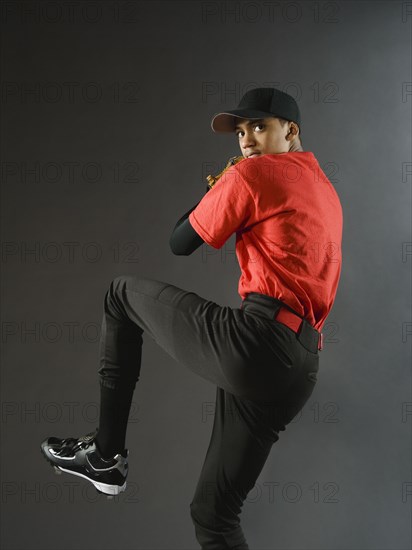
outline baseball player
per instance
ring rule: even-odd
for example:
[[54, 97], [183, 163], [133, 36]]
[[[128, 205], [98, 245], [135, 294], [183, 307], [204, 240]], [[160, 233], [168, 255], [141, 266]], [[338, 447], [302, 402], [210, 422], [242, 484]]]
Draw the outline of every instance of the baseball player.
[[302, 149], [300, 111], [293, 97], [275, 88], [255, 88], [245, 93], [236, 109], [218, 113], [211, 119], [214, 132], [225, 132], [236, 138], [241, 155], [233, 158], [218, 177], [208, 177], [209, 184], [203, 198], [179, 219], [169, 240], [173, 254], [189, 255], [204, 244], [220, 250], [234, 232], [236, 236], [236, 253], [241, 273], [238, 286], [241, 302], [238, 307], [221, 305], [169, 283], [133, 275], [115, 277], [104, 297], [100, 349], [100, 414], [98, 428], [85, 436], [64, 438], [48, 437], [41, 444], [42, 453], [57, 471], [85, 478], [100, 492], [110, 496], [125, 490], [128, 473], [128, 450], [125, 445], [127, 423], [134, 390], [140, 375], [143, 335], [147, 334], [179, 363], [216, 386], [215, 414], [211, 438], [190, 507], [196, 538], [203, 550], [249, 549], [239, 519], [242, 506], [262, 470], [273, 444], [306, 403], [315, 388], [319, 366], [319, 351], [322, 347], [322, 328], [334, 302], [341, 271], [342, 208], [337, 193], [313, 154]]

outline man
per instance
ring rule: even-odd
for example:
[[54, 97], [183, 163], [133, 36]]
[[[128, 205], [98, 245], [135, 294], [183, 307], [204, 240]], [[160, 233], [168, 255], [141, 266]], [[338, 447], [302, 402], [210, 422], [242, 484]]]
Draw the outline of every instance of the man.
[[200, 201], [180, 218], [171, 234], [170, 247], [175, 254], [188, 255], [204, 244], [220, 249], [232, 234], [236, 233], [236, 253], [241, 271], [238, 288], [242, 302], [239, 308], [223, 306], [165, 282], [133, 276], [116, 277], [105, 295], [100, 350], [100, 377], [101, 399], [99, 428], [80, 438], [46, 438], [41, 445], [43, 454], [55, 468], [87, 479], [100, 491], [110, 496], [125, 490], [128, 471], [128, 451], [125, 447], [125, 437], [131, 400], [140, 373], [143, 332], [147, 333], [176, 360], [198, 375], [216, 385], [216, 407], [211, 439], [190, 509], [197, 539], [203, 549], [249, 549], [238, 519], [244, 500], [254, 485], [279, 434], [303, 407], [312, 393], [317, 380], [322, 327], [335, 299], [341, 268], [342, 211], [338, 195], [311, 152], [304, 152], [300, 140], [301, 124], [299, 107], [291, 96], [274, 88], [257, 88], [246, 93], [235, 110], [219, 113], [213, 117], [212, 127], [215, 132], [235, 133], [244, 159], [225, 170]]

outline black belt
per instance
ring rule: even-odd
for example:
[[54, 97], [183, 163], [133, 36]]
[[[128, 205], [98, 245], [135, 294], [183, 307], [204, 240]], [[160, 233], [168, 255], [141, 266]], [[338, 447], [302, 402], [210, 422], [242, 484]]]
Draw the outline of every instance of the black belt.
[[296, 313], [292, 308], [276, 298], [263, 294], [255, 292], [250, 292], [242, 302], [240, 309], [247, 311], [247, 310], [254, 311], [261, 314], [266, 318], [278, 321], [287, 326], [296, 333], [298, 339], [305, 348], [312, 353], [316, 353], [323, 348], [323, 334], [318, 331], [304, 318]]

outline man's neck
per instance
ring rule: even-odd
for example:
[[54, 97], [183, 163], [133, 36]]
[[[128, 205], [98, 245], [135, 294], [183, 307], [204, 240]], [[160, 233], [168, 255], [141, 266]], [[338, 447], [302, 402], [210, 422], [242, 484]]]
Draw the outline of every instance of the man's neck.
[[294, 143], [292, 143], [291, 148], [290, 147], [289, 152], [304, 152], [304, 151], [301, 145]]

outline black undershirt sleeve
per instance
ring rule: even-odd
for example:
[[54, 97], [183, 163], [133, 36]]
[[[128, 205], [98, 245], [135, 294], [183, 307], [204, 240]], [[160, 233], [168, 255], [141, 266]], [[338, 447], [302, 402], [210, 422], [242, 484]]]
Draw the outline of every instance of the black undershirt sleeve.
[[[169, 242], [170, 247], [174, 255], [190, 255], [205, 242], [196, 231], [192, 227], [188, 218], [189, 214], [196, 208], [200, 201], [198, 203], [189, 209], [177, 222], [172, 232]], [[208, 186], [205, 192], [209, 191]]]

